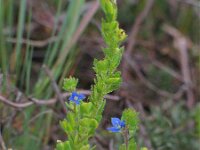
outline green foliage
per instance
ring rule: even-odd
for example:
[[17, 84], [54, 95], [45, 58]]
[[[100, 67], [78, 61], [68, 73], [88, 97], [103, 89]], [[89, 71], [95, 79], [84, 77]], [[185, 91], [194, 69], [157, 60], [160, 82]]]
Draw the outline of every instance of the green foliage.
[[[125, 143], [120, 146], [120, 150], [135, 150], [137, 149], [137, 145], [135, 139], [135, 134], [138, 128], [139, 121], [138, 114], [136, 111], [130, 108], [129, 109], [125, 109], [123, 112], [122, 116], [122, 120], [125, 121], [126, 126], [123, 132]], [[125, 144], [127, 143], [128, 145]]]
[[[42, 39], [33, 38], [28, 28], [33, 23], [32, 14], [31, 9], [26, 9], [26, 0], [21, 0], [17, 1], [11, 0], [0, 0], [0, 72], [4, 74], [3, 85], [6, 89], [8, 80], [12, 89], [18, 89], [26, 94], [26, 96], [32, 95], [42, 99], [51, 97], [53, 93], [50, 84], [49, 78], [41, 71], [36, 82], [31, 70], [36, 70], [35, 61], [33, 53], [37, 47], [31, 45], [32, 42], [25, 44], [21, 41], [38, 40]], [[91, 125], [91, 131], [85, 131], [92, 134], [96, 127], [96, 123], [100, 121], [102, 117], [101, 113], [105, 105], [104, 95], [117, 89], [121, 82], [120, 72], [114, 71], [120, 62], [123, 48], [119, 46], [126, 36], [119, 28], [116, 20], [117, 16], [116, 0], [100, 0], [103, 11], [107, 13], [106, 14], [102, 24], [102, 35], [107, 45], [103, 50], [105, 54], [105, 59], [101, 61], [96, 60], [94, 64], [96, 75], [95, 84], [92, 88], [91, 102], [87, 103], [83, 103], [73, 111], [69, 111], [69, 117], [66, 118], [66, 122], [73, 122], [71, 126], [62, 122], [63, 129], [67, 128], [67, 132], [72, 132], [77, 126], [75, 117], [78, 117], [83, 127], [86, 126], [90, 129], [90, 124], [85, 124], [84, 118], [89, 122], [93, 122], [94, 126]], [[175, 27], [191, 40], [194, 47], [199, 41], [199, 20], [195, 12], [197, 12], [197, 7], [192, 5], [176, 5], [175, 2], [168, 2], [164, 0], [155, 0], [152, 12], [149, 16], [145, 18], [142, 29], [139, 33], [139, 42], [148, 39], [152, 39], [148, 42], [155, 42], [161, 43], [158, 47], [160, 50], [158, 54], [156, 50], [156, 58], [160, 58], [163, 49], [167, 50], [164, 52], [165, 64], [169, 64], [165, 58], [170, 56], [169, 60], [174, 59], [173, 53], [169, 54], [166, 44], [170, 46], [171, 39], [163, 35], [164, 33], [159, 29], [163, 23], [168, 23]], [[157, 108], [150, 119], [145, 121], [147, 125], [151, 141], [155, 149], [194, 149], [196, 143], [192, 141], [196, 136], [200, 137], [200, 110], [198, 106], [192, 119], [195, 119], [194, 132], [191, 128], [187, 128], [186, 122], [190, 122], [190, 113], [182, 107], [169, 107], [174, 110], [171, 112]], [[68, 49], [71, 39], [78, 24], [84, 0], [73, 0], [63, 2], [69, 4], [66, 12], [61, 11], [67, 6], [61, 1], [53, 1], [53, 6], [57, 6], [55, 18], [55, 27], [59, 26], [59, 33], [56, 27], [52, 34], [58, 40], [48, 45], [47, 51], [44, 62], [50, 69], [55, 79], [61, 83], [67, 74], [73, 62], [73, 58], [76, 51], [72, 51]], [[25, 119], [16, 120], [24, 130], [18, 134], [17, 130], [11, 127], [9, 123], [4, 124], [4, 115], [8, 115], [13, 114], [3, 105], [1, 105], [2, 118], [3, 123], [6, 128], [4, 128], [3, 136], [6, 143], [10, 147], [14, 147], [17, 149], [27, 149], [32, 150], [37, 149], [41, 149], [41, 144], [45, 145], [49, 138], [48, 133], [53, 120], [44, 118], [50, 118], [54, 115], [43, 116], [40, 112], [45, 112], [45, 108], [41, 108], [37, 107], [38, 118], [33, 117], [36, 111], [31, 106], [23, 112]], [[124, 12], [119, 13], [123, 19], [130, 24], [121, 23], [127, 27], [131, 26], [135, 18], [144, 8], [147, 0], [136, 1], [126, 0], [123, 3]], [[156, 86], [165, 90], [174, 92], [177, 89], [175, 81], [171, 76], [162, 71], [152, 69], [147, 76]], [[63, 89], [67, 91], [74, 91], [78, 81], [75, 78], [64, 81]], [[70, 142], [58, 142], [57, 149], [73, 149]], [[3, 95], [9, 96], [8, 98], [13, 99], [13, 96], [2, 87]], [[63, 21], [63, 25], [57, 22], [60, 15], [64, 16]], [[199, 67], [200, 61], [197, 48], [195, 53]], [[128, 149], [135, 149], [136, 144], [131, 142]], [[86, 144], [79, 149], [89, 149], [90, 145]], [[74, 106], [71, 103], [66, 106], [74, 110]], [[9, 39], [16, 39], [16, 44], [8, 41]], [[46, 52], [45, 46], [42, 51]], [[193, 58], [191, 64], [195, 63]], [[176, 62], [175, 63], [175, 69], [177, 69]], [[129, 6], [127, 10], [127, 1]], [[191, 52], [195, 51], [193, 47]], [[122, 147], [125, 149], [125, 143]], [[33, 111], [29, 111], [30, 107]], [[112, 36], [115, 35], [119, 34], [119, 36]], [[34, 121], [32, 124], [32, 117]]]
[[[77, 51], [71, 48], [66, 50], [66, 47], [73, 46], [70, 42], [78, 26], [82, 9], [84, 6], [84, 0], [74, 0], [65, 2], [61, 0], [57, 1], [52, 7], [48, 7], [48, 1], [32, 1], [33, 7], [30, 7], [27, 3], [27, 0], [0, 0], [0, 72], [3, 73], [3, 88], [0, 88], [0, 92], [4, 92], [1, 94], [11, 93], [10, 88], [6, 89], [9, 81], [9, 86], [13, 88], [18, 89], [27, 97], [31, 95], [38, 98], [45, 99], [52, 97], [54, 93], [51, 84], [49, 77], [45, 74], [43, 69], [34, 70], [35, 66], [45, 64], [50, 70], [53, 76], [56, 81], [62, 80], [68, 73], [68, 72], [75, 60], [73, 58]], [[10, 127], [10, 122], [5, 123], [10, 128], [7, 140], [5, 141], [10, 147], [14, 147], [15, 149], [28, 150], [42, 149], [41, 146], [46, 144], [49, 139], [48, 133], [52, 122], [53, 115], [48, 113], [45, 117], [45, 107], [29, 107], [23, 111], [24, 117], [20, 121], [22, 125], [20, 125], [23, 130], [21, 134], [16, 134], [16, 129]], [[37, 41], [48, 39], [56, 36], [57, 40], [41, 48], [28, 41], [34, 40]], [[54, 19], [52, 26], [47, 27], [39, 22], [47, 21], [48, 23], [49, 17], [41, 18], [41, 14], [47, 16], [45, 15], [50, 13], [50, 19]], [[45, 52], [39, 56], [45, 57], [45, 61], [41, 62], [35, 61], [34, 51]], [[34, 115], [38, 116], [34, 120], [30, 128], [29, 123]], [[55, 14], [55, 15], [48, 9], [43, 10], [44, 2], [45, 4], [45, 8], [51, 8]], [[63, 13], [62, 23], [58, 24], [59, 18]], [[16, 43], [14, 43], [6, 40], [9, 39], [15, 39]], [[8, 94], [10, 95], [9, 100], [14, 98], [13, 94]], [[10, 112], [6, 110], [5, 115], [10, 115]], [[37, 29], [31, 27], [33, 24], [37, 26]], [[34, 32], [39, 29], [41, 32]], [[37, 3], [37, 7], [33, 5]], [[32, 13], [32, 8], [35, 10]], [[24, 40], [29, 42], [24, 43]], [[42, 37], [44, 33], [45, 37]], [[39, 113], [36, 115], [35, 112]], [[62, 55], [62, 58], [59, 56]], [[59, 28], [59, 32], [57, 32]]]
[[198, 150], [200, 145], [198, 139], [197, 140], [195, 136], [196, 136], [195, 129], [189, 127], [191, 122], [193, 122], [193, 114], [188, 112], [184, 106], [183, 104], [177, 104], [175, 105], [172, 103], [169, 104], [165, 103], [163, 104], [164, 110], [163, 112], [162, 109], [158, 107], [154, 107], [151, 109], [152, 113], [152, 117], [148, 119], [144, 120], [147, 131], [152, 144], [153, 149], [172, 150], [179, 150], [183, 149], [186, 150], [190, 149], [194, 150]]
[[[60, 122], [60, 124], [63, 129], [68, 136], [68, 142], [59, 142], [58, 145], [61, 145], [70, 147], [74, 150], [78, 150], [79, 149], [88, 147], [88, 140], [94, 133], [94, 132], [98, 125], [98, 122], [94, 119], [90, 117], [92, 112], [86, 110], [85, 112], [85, 107], [89, 106], [89, 108], [91, 108], [91, 103], [86, 103], [82, 102], [84, 103], [80, 105], [76, 105], [74, 108], [74, 111], [69, 112], [64, 120]], [[74, 106], [71, 102], [69, 107], [73, 107]], [[90, 110], [92, 109], [88, 109]]]
[[171, 75], [162, 70], [160, 70], [152, 66], [150, 66], [148, 70], [148, 79], [156, 86], [163, 90], [164, 90], [171, 92], [175, 92], [173, 91], [177, 88], [172, 86], [174, 86], [173, 83], [173, 79]]
[[[118, 88], [121, 82], [121, 77], [120, 72], [116, 71], [119, 64], [122, 56], [123, 48], [120, 48], [120, 43], [124, 40], [126, 36], [123, 30], [119, 28], [119, 24], [116, 20], [117, 12], [116, 2], [112, 0], [101, 0], [101, 5], [107, 19], [102, 20], [102, 35], [107, 46], [107, 47], [102, 49], [106, 57], [102, 60], [94, 60], [94, 70], [96, 73], [96, 79], [94, 80], [94, 84], [91, 89], [92, 92], [89, 98], [90, 102], [83, 102], [82, 101], [80, 105], [76, 105], [71, 103], [66, 103], [67, 107], [73, 110], [68, 113], [66, 117], [60, 124], [63, 129], [68, 136], [68, 140], [64, 142], [59, 142], [57, 145], [57, 150], [63, 150], [67, 148], [75, 150], [81, 150], [79, 149], [86, 150], [91, 149], [88, 144], [88, 140], [94, 135], [95, 131], [99, 124], [101, 120], [105, 104], [104, 96], [109, 93]], [[64, 79], [63, 89], [70, 91], [75, 91], [78, 80], [74, 78]]]
[[134, 110], [129, 108], [129, 109], [124, 110], [122, 116], [122, 120], [124, 120], [128, 129], [130, 129], [128, 130], [132, 132], [131, 133], [135, 134], [136, 130], [137, 132], [139, 122], [138, 113]]
[[62, 142], [58, 140], [57, 143], [56, 149], [59, 150], [73, 150], [70, 145], [69, 142], [70, 141]]
[[[95, 84], [92, 88], [92, 93], [89, 99], [97, 106], [98, 106], [102, 105], [103, 101], [103, 96], [108, 93], [118, 88], [121, 82], [121, 80], [120, 73], [116, 71], [116, 69], [120, 62], [122, 55], [123, 49], [120, 45], [122, 41], [126, 38], [126, 35], [123, 30], [119, 28], [119, 24], [116, 20], [117, 12], [116, 2], [112, 0], [101, 0], [101, 6], [105, 14], [105, 20], [102, 20], [102, 35], [107, 47], [103, 48], [103, 51], [105, 55], [104, 59], [99, 61], [97, 60], [94, 61], [94, 69], [96, 73], [96, 77]], [[102, 110], [99, 111], [102, 112]]]
[[103, 10], [105, 14], [106, 18], [107, 21], [116, 20], [117, 15], [117, 11], [116, 0], [100, 0], [101, 6], [101, 7]]
[[69, 92], [75, 91], [76, 88], [78, 83], [78, 79], [71, 77], [70, 78], [64, 79], [63, 84], [63, 89], [66, 91], [71, 91]]
[[142, 147], [141, 150], [149, 150], [145, 147]]
[[[48, 66], [51, 70], [53, 75], [56, 80], [63, 81], [64, 78], [68, 72], [72, 64], [71, 60], [73, 59], [75, 51], [71, 51], [73, 48], [70, 50], [67, 48], [70, 47], [71, 37], [74, 35], [78, 25], [81, 13], [82, 8], [84, 3], [84, 0], [72, 0], [74, 1], [70, 1], [64, 20], [62, 27], [61, 25], [61, 30], [58, 35], [58, 39], [60, 39], [54, 44], [49, 46], [47, 54], [44, 63], [48, 65]], [[42, 95], [43, 95], [43, 91], [47, 89], [50, 84], [50, 79], [43, 73], [41, 73], [40, 76], [39, 80], [36, 85], [34, 90], [34, 94], [38, 97]], [[68, 63], [65, 62], [68, 61]]]
[[122, 144], [119, 149], [120, 150], [137, 150], [137, 145], [135, 141], [131, 140], [129, 140], [128, 146], [127, 148], [125, 144]]

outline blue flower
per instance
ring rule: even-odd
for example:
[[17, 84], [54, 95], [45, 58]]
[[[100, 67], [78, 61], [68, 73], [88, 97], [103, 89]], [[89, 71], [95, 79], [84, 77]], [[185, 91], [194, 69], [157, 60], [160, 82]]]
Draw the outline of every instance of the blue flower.
[[112, 132], [120, 132], [122, 128], [126, 127], [125, 126], [125, 122], [120, 120], [119, 118], [111, 118], [112, 127], [107, 128], [107, 130], [111, 131]]
[[71, 97], [70, 95], [69, 100], [73, 102], [78, 105], [80, 104], [81, 100], [83, 100], [85, 97], [85, 95], [77, 93], [78, 92], [72, 92]]

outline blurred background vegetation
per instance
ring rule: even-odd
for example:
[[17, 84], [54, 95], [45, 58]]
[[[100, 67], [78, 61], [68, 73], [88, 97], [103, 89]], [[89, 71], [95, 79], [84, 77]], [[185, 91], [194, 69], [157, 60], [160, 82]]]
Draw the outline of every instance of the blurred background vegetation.
[[[53, 150], [57, 139], [62, 140], [66, 138], [59, 126], [59, 120], [64, 118], [66, 112], [63, 108], [63, 101], [68, 93], [61, 93], [62, 82], [65, 77], [74, 76], [79, 78], [80, 83], [79, 88], [89, 91], [90, 87], [93, 82], [94, 74], [92, 70], [93, 58], [103, 58], [101, 49], [104, 45], [100, 32], [101, 20], [103, 16], [99, 6], [98, 1], [70, 0], [0, 0], [0, 149], [12, 148], [18, 150]], [[119, 69], [122, 73], [123, 82], [119, 90], [114, 93], [115, 99], [108, 99], [102, 122], [95, 137], [90, 141], [97, 144], [97, 149], [112, 149], [113, 141], [116, 145], [122, 138], [106, 133], [101, 130], [109, 125], [110, 117], [119, 116], [125, 107], [134, 107], [140, 114], [141, 122], [137, 137], [139, 145], [144, 145], [153, 150], [198, 150], [200, 146], [200, 91], [200, 80], [199, 76], [200, 70], [200, 0], [118, 0], [119, 11], [118, 18], [120, 25], [128, 33], [128, 38], [124, 43], [125, 47], [124, 58]]]

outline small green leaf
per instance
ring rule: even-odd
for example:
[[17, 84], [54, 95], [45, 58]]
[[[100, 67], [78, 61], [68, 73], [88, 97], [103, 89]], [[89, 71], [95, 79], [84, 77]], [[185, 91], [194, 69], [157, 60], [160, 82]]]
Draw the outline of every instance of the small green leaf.
[[92, 108], [94, 107], [92, 103], [90, 102], [87, 103], [83, 102], [81, 106], [80, 104], [80, 114], [85, 117], [93, 115], [91, 114], [92, 112]]
[[132, 131], [134, 134], [138, 128], [139, 121], [138, 114], [135, 110], [129, 108], [129, 109], [124, 110], [122, 116], [122, 120], [124, 120], [127, 127], [128, 127], [129, 131]]
[[137, 150], [137, 145], [135, 141], [131, 140], [130, 142], [129, 140], [128, 149], [129, 150]]
[[109, 64], [108, 65], [108, 60], [104, 59], [105, 60], [98, 61], [94, 61], [94, 68], [96, 73], [99, 74], [105, 74], [107, 72], [107, 68]]
[[95, 130], [98, 126], [98, 122], [94, 119], [86, 118], [84, 118], [80, 120], [80, 132], [83, 133], [87, 133], [89, 138], [91, 136], [94, 134]]
[[71, 145], [70, 147], [70, 142], [69, 141], [63, 142], [62, 142], [58, 140], [57, 142], [56, 149], [57, 150], [72, 150]]
[[119, 150], [126, 150], [126, 146], [127, 145], [124, 144], [120, 145]]
[[78, 83], [78, 79], [71, 77], [69, 78], [64, 79], [63, 85], [63, 89], [66, 91], [67, 91], [71, 92], [76, 90], [76, 87]]
[[119, 88], [120, 85], [122, 80], [123, 79], [119, 78], [115, 77], [117, 78], [110, 78], [106, 80], [106, 83], [107, 87], [106, 85], [107, 89], [108, 94], [109, 93]]
[[81, 147], [80, 150], [89, 150], [90, 149], [90, 145], [85, 145]]
[[101, 1], [101, 6], [103, 10], [106, 15], [106, 18], [109, 22], [111, 20], [115, 20], [117, 15], [117, 13], [116, 0], [101, 0], [100, 3]]
[[[137, 145], [135, 141], [133, 140], [135, 139], [133, 139], [129, 141], [128, 146], [128, 150], [137, 150]], [[127, 145], [124, 144], [120, 145], [120, 150], [127, 150], [126, 146]]]

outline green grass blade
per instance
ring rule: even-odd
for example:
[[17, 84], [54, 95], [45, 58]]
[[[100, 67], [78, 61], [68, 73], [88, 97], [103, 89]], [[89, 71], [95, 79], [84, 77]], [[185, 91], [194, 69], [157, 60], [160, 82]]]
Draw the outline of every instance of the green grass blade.
[[[71, 1], [69, 6], [68, 9], [67, 14], [60, 32], [58, 36], [59, 41], [56, 42], [52, 50], [52, 52], [48, 60], [47, 64], [51, 69], [52, 64], [53, 64], [53, 65], [52, 72], [53, 75], [56, 80], [61, 76], [63, 67], [69, 52], [70, 51], [64, 51], [68, 44], [69, 44], [70, 38], [71, 37], [72, 37], [78, 24], [80, 16], [81, 10], [82, 5], [83, 7], [84, 0], [73, 0], [75, 1]], [[38, 82], [35, 89], [35, 95], [37, 96], [41, 96], [50, 84], [50, 81], [48, 77], [39, 78], [41, 79]], [[55, 53], [58, 54], [59, 52], [59, 56], [57, 55], [55, 55]], [[53, 63], [55, 60], [56, 57], [56, 63]], [[63, 41], [60, 40], [63, 39]], [[59, 48], [60, 46], [60, 50]]]
[[3, 77], [3, 86], [5, 85], [7, 70], [7, 56], [6, 52], [5, 41], [3, 33], [4, 19], [4, 3], [3, 5], [4, 1], [2, 0], [0, 0], [0, 72], [3, 72], [4, 76]]
[[17, 37], [16, 52], [16, 66], [17, 78], [19, 75], [22, 61], [20, 60], [22, 59], [21, 56], [22, 50], [21, 52], [22, 46], [21, 42], [23, 35], [23, 31], [25, 22], [26, 6], [26, 0], [21, 0], [20, 3], [20, 8], [18, 22], [17, 33]]

